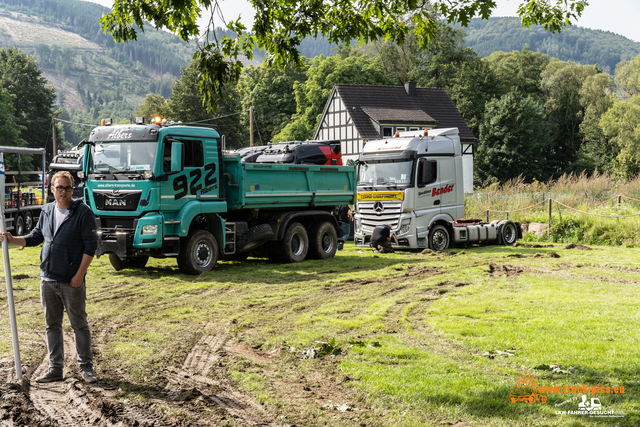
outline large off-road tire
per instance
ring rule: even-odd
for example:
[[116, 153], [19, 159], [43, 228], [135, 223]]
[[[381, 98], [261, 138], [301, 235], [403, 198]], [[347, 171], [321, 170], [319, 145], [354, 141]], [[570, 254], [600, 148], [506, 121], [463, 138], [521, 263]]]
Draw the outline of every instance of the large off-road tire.
[[33, 228], [35, 225], [33, 217], [33, 213], [30, 211], [26, 211], [25, 214], [25, 234], [29, 233]]
[[260, 246], [273, 237], [273, 230], [269, 224], [260, 224], [252, 227], [248, 230], [248, 237], [247, 242], [242, 249], [244, 251], [249, 251]]
[[188, 235], [185, 244], [181, 246], [180, 253], [177, 258], [177, 262], [180, 269], [185, 273], [197, 275], [213, 269], [218, 259], [219, 249], [215, 237], [209, 232], [205, 230], [196, 230]]
[[309, 257], [313, 259], [325, 259], [334, 257], [338, 246], [338, 239], [336, 231], [333, 225], [329, 222], [321, 222], [321, 223], [314, 225], [309, 232]]
[[449, 234], [447, 230], [444, 226], [440, 225], [436, 225], [430, 229], [428, 238], [429, 248], [436, 251], [442, 251], [447, 249], [450, 245], [450, 238]]
[[501, 241], [503, 245], [512, 245], [516, 243], [518, 236], [517, 228], [515, 224], [510, 220], [502, 221], [501, 236]]
[[14, 235], [18, 236], [22, 236], [25, 232], [25, 221], [23, 216], [21, 213], [17, 213], [15, 217], [14, 218]]
[[286, 230], [283, 240], [276, 245], [278, 253], [277, 259], [281, 262], [286, 263], [290, 263], [303, 261], [306, 257], [309, 249], [309, 239], [305, 227], [299, 223], [291, 223]]
[[145, 256], [139, 257], [127, 258], [126, 260], [122, 260], [116, 255], [110, 252], [109, 256], [109, 260], [114, 269], [118, 271], [125, 269], [137, 269], [144, 268], [148, 262], [149, 256]]

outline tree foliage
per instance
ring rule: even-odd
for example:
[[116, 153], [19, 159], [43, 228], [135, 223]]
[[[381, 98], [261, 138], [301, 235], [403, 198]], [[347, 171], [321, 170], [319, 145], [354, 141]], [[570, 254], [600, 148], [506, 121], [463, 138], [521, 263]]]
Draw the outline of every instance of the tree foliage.
[[396, 82], [387, 75], [378, 58], [370, 58], [348, 49], [341, 55], [329, 57], [319, 56], [311, 60], [307, 73], [307, 79], [303, 82], [295, 82], [294, 87], [296, 102], [296, 113], [292, 116], [291, 121], [279, 134], [274, 137], [274, 141], [303, 140], [313, 138], [313, 133], [329, 96], [335, 84], [380, 85], [392, 85]]
[[541, 180], [547, 179], [550, 175], [547, 160], [551, 145], [551, 139], [546, 127], [544, 109], [531, 95], [525, 96], [515, 90], [487, 103], [484, 121], [480, 127], [480, 138], [482, 142], [477, 148], [474, 159], [475, 177], [476, 183], [489, 183], [495, 181], [503, 182], [521, 175], [525, 180], [530, 181], [534, 178]]
[[599, 73], [587, 77], [584, 82], [579, 92], [580, 102], [584, 111], [584, 116], [579, 130], [583, 137], [582, 145], [578, 154], [580, 163], [584, 170], [590, 173], [596, 169], [601, 172], [610, 173], [614, 171], [614, 161], [619, 152], [619, 146], [605, 135], [599, 123], [602, 116], [613, 105], [615, 96], [612, 97], [616, 89], [613, 78], [608, 73]]
[[624, 100], [613, 99], [613, 105], [602, 116], [600, 120], [600, 125], [605, 135], [620, 147], [620, 151], [616, 157], [616, 173], [623, 178], [627, 179], [634, 178], [640, 171], [640, 156], [637, 154], [640, 149], [640, 95], [634, 95], [628, 99]]
[[465, 30], [467, 35], [466, 40], [467, 45], [471, 47], [481, 56], [486, 57], [494, 52], [501, 51], [505, 52], [520, 51], [524, 45], [532, 51], [548, 55], [564, 61], [572, 61], [582, 65], [595, 64], [606, 72], [613, 74], [617, 63], [622, 60], [628, 60], [640, 54], [640, 44], [615, 33], [579, 27], [568, 27], [560, 33], [551, 33], [545, 30], [544, 26], [533, 26], [524, 29], [520, 20], [514, 17], [495, 17], [488, 20], [473, 19]]
[[140, 105], [138, 108], [136, 115], [143, 117], [146, 123], [151, 123], [152, 119], [157, 116], [163, 117], [167, 117], [167, 101], [161, 95], [157, 94], [148, 94], [145, 98], [144, 104]]
[[4, 88], [0, 88], [0, 139], [3, 145], [12, 146], [25, 146], [26, 142], [20, 138], [20, 134], [23, 129], [23, 127], [18, 124], [15, 115], [15, 110], [13, 103], [15, 96], [11, 94]]
[[[26, 142], [28, 147], [46, 147], [48, 142], [51, 138], [51, 129], [54, 111], [55, 91], [53, 87], [48, 86], [35, 59], [15, 48], [2, 48], [0, 52], [0, 86], [13, 96], [12, 104], [13, 104], [15, 123], [21, 127], [20, 138]], [[53, 147], [49, 145], [49, 155]]]
[[[451, 23], [456, 21], [466, 26], [475, 15], [487, 20], [496, 5], [494, 0], [451, 1], [447, 0], [434, 0], [430, 6], [426, 2], [399, 0], [380, 1], [376, 0], [343, 0], [338, 4], [329, 0], [310, 2], [303, 0], [250, 0], [256, 12], [250, 36], [244, 32], [246, 28], [239, 20], [227, 22], [227, 27], [236, 33], [235, 38], [225, 37], [219, 38], [206, 36], [195, 55], [201, 75], [201, 89], [207, 106], [215, 109], [218, 99], [223, 97], [223, 86], [237, 83], [240, 76], [241, 65], [238, 59], [241, 55], [251, 58], [256, 47], [266, 51], [266, 65], [302, 67], [305, 61], [298, 51], [299, 44], [308, 36], [323, 36], [331, 43], [348, 44], [352, 41], [363, 43], [383, 39], [402, 44], [410, 30], [414, 31], [423, 47], [435, 30], [435, 15], [439, 14]], [[166, 29], [186, 41], [199, 35], [196, 19], [204, 9], [218, 12], [218, 0], [171, 1], [163, 0], [155, 2], [132, 0], [114, 0], [112, 11], [101, 19], [103, 29], [111, 34], [116, 41], [137, 40], [138, 31], [144, 31], [145, 21], [160, 29]], [[543, 24], [550, 31], [560, 31], [581, 15], [587, 0], [529, 0], [520, 4], [519, 13], [525, 25]]]
[[[260, 140], [264, 143], [271, 141], [284, 127], [291, 119], [292, 115], [296, 113], [296, 99], [294, 88], [296, 82], [304, 83], [307, 78], [305, 72], [292, 68], [281, 71], [261, 65], [257, 67], [252, 66], [244, 69], [243, 74], [238, 86], [238, 90], [241, 95], [242, 111], [248, 111], [250, 107], [254, 107], [254, 122]], [[249, 128], [248, 116], [244, 115], [243, 125]]]
[[623, 98], [626, 99], [636, 95], [640, 95], [640, 54], [634, 58], [628, 61], [622, 61], [616, 66], [615, 75], [615, 81], [618, 87], [620, 93]]
[[501, 51], [493, 53], [484, 59], [495, 73], [496, 78], [499, 83], [498, 93], [502, 95], [507, 93], [514, 89], [530, 95], [539, 100], [543, 99], [543, 93], [540, 85], [541, 75], [551, 60], [550, 56], [536, 52], [533, 52], [525, 47], [520, 51], [512, 51], [507, 53]]
[[596, 66], [583, 66], [570, 62], [564, 62], [554, 59], [548, 65], [541, 75], [541, 87], [545, 96], [545, 107], [548, 125], [554, 141], [553, 152], [553, 167], [558, 174], [571, 172], [582, 144], [582, 136], [578, 132], [583, 119], [584, 108], [580, 101], [580, 91], [584, 82], [587, 78], [600, 72]]
[[224, 88], [224, 99], [220, 99], [216, 107], [218, 117], [213, 117], [203, 103], [203, 94], [199, 91], [200, 81], [200, 75], [197, 60], [192, 60], [188, 66], [182, 69], [182, 76], [176, 80], [172, 88], [172, 95], [167, 104], [167, 118], [171, 120], [192, 123], [196, 122], [215, 126], [221, 135], [225, 136], [227, 148], [238, 148], [249, 144], [247, 129], [241, 125], [241, 113], [240, 96], [235, 85]]

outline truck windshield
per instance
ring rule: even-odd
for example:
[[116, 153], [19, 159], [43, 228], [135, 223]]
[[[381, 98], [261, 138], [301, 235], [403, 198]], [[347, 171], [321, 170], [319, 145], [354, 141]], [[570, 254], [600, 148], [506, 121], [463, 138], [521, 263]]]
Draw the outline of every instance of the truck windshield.
[[363, 164], [359, 167], [358, 180], [358, 185], [407, 185], [411, 183], [411, 175], [414, 161], [410, 160], [409, 161], [382, 163], [371, 163]]
[[137, 171], [135, 172], [152, 171], [155, 162], [157, 142], [114, 142], [112, 143], [96, 143], [91, 149], [91, 156], [89, 160], [89, 173], [103, 173], [126, 172]]

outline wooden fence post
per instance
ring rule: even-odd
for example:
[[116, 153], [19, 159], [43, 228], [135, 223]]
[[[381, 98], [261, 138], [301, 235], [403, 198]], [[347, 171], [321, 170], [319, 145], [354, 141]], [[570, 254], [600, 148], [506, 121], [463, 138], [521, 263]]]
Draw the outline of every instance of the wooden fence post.
[[548, 201], [548, 224], [547, 235], [549, 238], [550, 234], [551, 223], [552, 209], [552, 200], [551, 197]]
[[490, 213], [489, 215], [489, 210], [486, 210], [486, 223], [489, 223], [489, 217]]
[[617, 197], [617, 203], [619, 209], [621, 205], [621, 197], [623, 196], [619, 195]]

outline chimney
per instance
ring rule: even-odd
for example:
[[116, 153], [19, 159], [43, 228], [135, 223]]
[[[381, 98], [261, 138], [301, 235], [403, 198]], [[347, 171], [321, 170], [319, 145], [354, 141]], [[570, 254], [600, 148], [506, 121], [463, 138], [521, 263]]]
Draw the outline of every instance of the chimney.
[[403, 85], [408, 96], [413, 97], [415, 97], [416, 93], [416, 84], [413, 82], [408, 82]]

